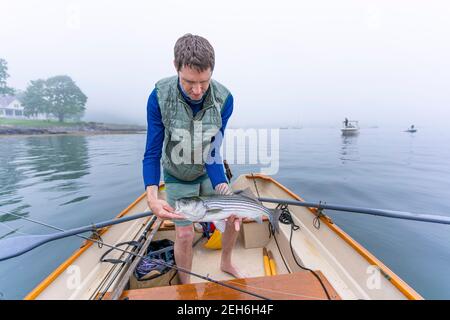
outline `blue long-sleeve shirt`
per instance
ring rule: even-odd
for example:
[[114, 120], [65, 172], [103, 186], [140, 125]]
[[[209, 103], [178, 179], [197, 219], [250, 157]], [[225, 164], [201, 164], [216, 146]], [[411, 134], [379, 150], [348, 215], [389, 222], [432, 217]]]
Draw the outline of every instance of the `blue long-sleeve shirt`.
[[[160, 177], [160, 163], [164, 138], [164, 126], [162, 120], [161, 112], [158, 101], [156, 87], [150, 94], [147, 105], [147, 139], [145, 152], [143, 162], [143, 177], [145, 187], [152, 185], [159, 185]], [[224, 172], [223, 161], [220, 154], [221, 139], [217, 139], [218, 136], [212, 138], [212, 152], [209, 154], [216, 160], [211, 163], [205, 163], [206, 172], [211, 181], [213, 188], [217, 185], [224, 182], [228, 182]], [[223, 138], [224, 132], [228, 121], [233, 111], [233, 98], [230, 93], [221, 111], [222, 123], [220, 131]], [[189, 100], [181, 90], [183, 96], [192, 109], [194, 115], [201, 110], [203, 103], [195, 103]]]

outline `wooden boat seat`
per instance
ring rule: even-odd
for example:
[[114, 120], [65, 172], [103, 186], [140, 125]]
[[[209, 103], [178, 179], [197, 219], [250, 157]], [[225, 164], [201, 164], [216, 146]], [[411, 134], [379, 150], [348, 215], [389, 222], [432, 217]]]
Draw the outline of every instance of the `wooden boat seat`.
[[[311, 272], [306, 271], [289, 274], [280, 274], [280, 275], [238, 279], [223, 281], [226, 283], [274, 300], [322, 300], [327, 299], [325, 292], [316, 277]], [[139, 300], [176, 300], [180, 299], [187, 300], [253, 300], [257, 298], [248, 294], [213, 283], [209, 282], [169, 286], [124, 291], [120, 299]], [[323, 282], [332, 300], [339, 300], [341, 299], [337, 293], [325, 277], [320, 271], [316, 271]], [[104, 299], [109, 299], [108, 293]]]

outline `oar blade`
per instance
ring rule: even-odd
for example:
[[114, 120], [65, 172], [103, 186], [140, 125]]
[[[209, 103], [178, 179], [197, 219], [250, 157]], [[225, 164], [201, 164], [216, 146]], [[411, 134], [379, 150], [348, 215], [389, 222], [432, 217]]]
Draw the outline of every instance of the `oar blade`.
[[50, 238], [49, 235], [29, 235], [23, 236], [12, 237], [0, 240], [0, 261], [6, 260], [20, 255], [29, 251], [37, 247], [46, 242]]

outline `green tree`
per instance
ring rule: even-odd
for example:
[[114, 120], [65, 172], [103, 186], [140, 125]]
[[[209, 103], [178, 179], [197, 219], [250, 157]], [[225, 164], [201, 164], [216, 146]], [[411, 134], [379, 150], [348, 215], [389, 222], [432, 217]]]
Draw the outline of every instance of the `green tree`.
[[87, 97], [69, 76], [64, 75], [52, 77], [46, 80], [40, 79], [31, 81], [24, 94], [22, 100], [22, 104], [25, 106], [25, 115], [34, 115], [41, 113], [50, 114], [58, 118], [59, 122], [63, 122], [67, 119], [80, 119], [84, 113]]
[[15, 91], [14, 89], [7, 86], [6, 79], [10, 76], [7, 71], [8, 71], [7, 63], [6, 60], [0, 58], [0, 95], [6, 95], [11, 94], [11, 95], [15, 93]]
[[45, 83], [46, 87], [44, 97], [48, 104], [47, 106], [48, 112], [57, 117], [60, 122], [62, 122], [67, 118], [78, 118], [84, 114], [87, 97], [69, 76], [63, 75], [61, 76], [57, 76], [47, 79]]
[[26, 90], [22, 95], [20, 99], [21, 102], [24, 107], [24, 112], [26, 116], [35, 116], [39, 113], [43, 113], [47, 115], [49, 114], [49, 105], [46, 99], [46, 81], [42, 79], [31, 81]]

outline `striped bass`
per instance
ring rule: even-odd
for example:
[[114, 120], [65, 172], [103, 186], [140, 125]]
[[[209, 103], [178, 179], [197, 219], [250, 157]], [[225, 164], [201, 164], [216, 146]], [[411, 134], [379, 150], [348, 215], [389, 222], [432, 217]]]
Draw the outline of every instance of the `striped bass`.
[[233, 215], [242, 218], [247, 218], [262, 223], [264, 215], [268, 218], [275, 231], [278, 231], [278, 221], [281, 211], [278, 209], [270, 209], [265, 207], [253, 194], [248, 187], [247, 189], [237, 191], [231, 195], [220, 195], [204, 196], [186, 197], [176, 200], [175, 205], [175, 212], [184, 215], [186, 219], [195, 222], [213, 222], [219, 230], [223, 232], [225, 228], [224, 220]]

